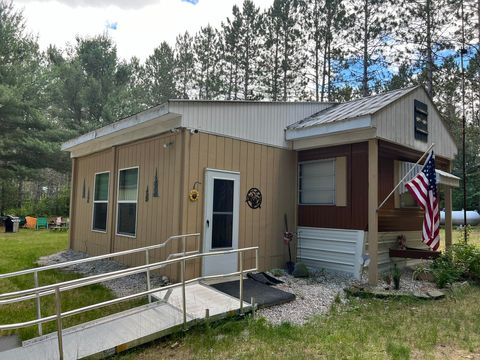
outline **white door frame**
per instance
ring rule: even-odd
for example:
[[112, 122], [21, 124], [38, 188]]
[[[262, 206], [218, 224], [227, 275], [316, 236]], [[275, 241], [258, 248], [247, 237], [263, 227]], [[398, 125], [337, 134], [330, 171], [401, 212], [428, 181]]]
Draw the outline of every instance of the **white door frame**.
[[[238, 249], [239, 233], [239, 213], [240, 191], [240, 173], [236, 172], [207, 168], [205, 171], [204, 201], [203, 252], [205, 253], [222, 250]], [[233, 205], [232, 244], [230, 248], [218, 248], [212, 249], [212, 244], [213, 208], [213, 188], [215, 179], [234, 180]], [[211, 256], [204, 256], [202, 262], [202, 276], [208, 275], [223, 274], [237, 271], [238, 265], [238, 253], [221, 255]]]

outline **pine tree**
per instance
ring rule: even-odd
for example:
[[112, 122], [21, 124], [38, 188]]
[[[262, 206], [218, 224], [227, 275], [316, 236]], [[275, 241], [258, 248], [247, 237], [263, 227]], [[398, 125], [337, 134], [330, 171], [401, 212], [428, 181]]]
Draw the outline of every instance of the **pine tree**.
[[[374, 79], [373, 72], [375, 68], [384, 67], [383, 61], [385, 55], [384, 50], [390, 48], [391, 33], [396, 24], [394, 20], [394, 2], [381, 0], [352, 0], [351, 7], [352, 15], [354, 19], [351, 34], [350, 66], [352, 70], [352, 74], [360, 80], [361, 84], [361, 92], [362, 96], [370, 95], [369, 82]], [[357, 74], [355, 69], [359, 63], [361, 67], [361, 73]]]
[[225, 46], [224, 47], [223, 60], [225, 61], [227, 70], [226, 81], [226, 99], [238, 100], [240, 81], [241, 83], [240, 74], [240, 59], [242, 55], [239, 48], [239, 43], [241, 35], [242, 24], [242, 20], [239, 8], [235, 4], [232, 9], [233, 19], [227, 18], [226, 23], [222, 23], [222, 35]]
[[264, 84], [267, 89], [267, 92], [274, 101], [281, 99], [285, 101], [291, 98], [299, 98], [303, 96], [306, 84], [305, 69], [305, 55], [302, 45], [302, 32], [300, 27], [301, 19], [300, 2], [297, 0], [274, 0], [272, 7], [266, 12], [265, 27], [265, 50], [263, 54], [262, 65], [266, 70], [264, 74]]
[[174, 54], [172, 49], [166, 42], [162, 42], [159, 47], [155, 48], [153, 54], [149, 56], [145, 63], [145, 79], [144, 81], [148, 98], [147, 103], [152, 106], [163, 103], [169, 99], [176, 97], [176, 92], [174, 76], [175, 69], [176, 67]]
[[260, 36], [262, 21], [262, 16], [258, 7], [250, 0], [244, 0], [241, 16], [241, 25], [238, 49], [241, 56], [240, 61], [240, 66], [243, 76], [243, 98], [251, 100], [258, 98], [254, 90], [257, 86], [259, 71], [259, 59], [261, 43], [261, 36]]
[[316, 101], [331, 100], [332, 80], [332, 59], [336, 53], [340, 52], [335, 50], [336, 45], [341, 43], [341, 39], [349, 19], [347, 18], [344, 4], [342, 0], [313, 0], [306, 3], [306, 8], [305, 15], [307, 35], [311, 44], [309, 49], [311, 61], [310, 66], [314, 71], [313, 80], [315, 97]]
[[199, 99], [215, 99], [222, 93], [222, 80], [223, 71], [221, 62], [223, 51], [223, 45], [218, 31], [209, 25], [207, 27], [203, 27], [196, 35], [194, 39], [195, 79], [195, 88]]
[[181, 98], [186, 99], [190, 97], [190, 92], [193, 87], [194, 69], [194, 54], [192, 45], [193, 39], [187, 31], [182, 35], [178, 35], [176, 39], [176, 43], [174, 51], [175, 57], [175, 79], [176, 87]]
[[[26, 179], [35, 177], [38, 169], [47, 166], [58, 168], [69, 168], [66, 164], [67, 156], [61, 156], [59, 142], [65, 139], [63, 131], [46, 117], [48, 102], [46, 96], [46, 85], [49, 81], [47, 74], [43, 66], [43, 59], [35, 39], [25, 31], [25, 23], [22, 13], [15, 10], [12, 4], [0, 1], [0, 60], [0, 123], [0, 212], [3, 212], [9, 199], [21, 204], [21, 198], [18, 191]], [[15, 188], [15, 200], [7, 193]]]
[[425, 82], [427, 91], [432, 98], [435, 93], [435, 73], [437, 70], [437, 63], [443, 61], [440, 51], [445, 49], [449, 44], [450, 39], [446, 38], [447, 32], [449, 15], [452, 10], [449, 0], [405, 0], [401, 6], [403, 23], [399, 28], [399, 33], [405, 46], [404, 57], [407, 56], [406, 60], [410, 62], [412, 66], [418, 67], [422, 72], [422, 82]]

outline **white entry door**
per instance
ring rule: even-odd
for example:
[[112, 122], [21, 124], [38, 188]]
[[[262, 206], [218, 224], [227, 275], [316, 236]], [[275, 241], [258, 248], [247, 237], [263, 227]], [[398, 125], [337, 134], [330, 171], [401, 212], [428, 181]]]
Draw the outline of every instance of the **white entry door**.
[[[205, 253], [224, 250], [238, 249], [239, 206], [240, 173], [232, 172], [211, 169], [207, 169], [205, 177], [205, 197], [203, 250]], [[229, 273], [237, 271], [238, 261], [238, 253], [232, 254], [208, 256], [203, 257], [203, 275], [212, 275]]]

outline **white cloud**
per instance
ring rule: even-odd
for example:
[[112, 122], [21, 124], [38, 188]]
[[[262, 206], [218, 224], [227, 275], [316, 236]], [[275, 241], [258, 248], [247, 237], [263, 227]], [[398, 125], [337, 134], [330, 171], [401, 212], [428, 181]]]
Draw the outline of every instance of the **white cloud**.
[[[176, 36], [188, 30], [192, 34], [209, 23], [213, 26], [219, 26], [221, 22], [231, 15], [231, 10], [234, 4], [241, 6], [243, 0], [200, 0], [197, 5], [179, 0], [142, 0], [134, 7], [127, 8], [122, 6], [127, 3], [133, 3], [138, 1], [89, 0], [53, 1], [42, 0], [38, 1], [21, 0], [15, 3], [16, 7], [23, 8], [28, 28], [33, 34], [38, 34], [40, 46], [44, 50], [50, 43], [63, 48], [67, 42], [73, 43], [76, 36], [92, 36], [107, 31], [116, 43], [119, 56], [128, 59], [135, 55], [143, 60], [151, 54], [155, 48], [164, 40], [174, 46]], [[271, 5], [274, 0], [256, 0], [255, 3], [263, 9]], [[107, 29], [109, 23], [117, 23], [117, 30]], [[87, 5], [91, 3], [96, 6]]]

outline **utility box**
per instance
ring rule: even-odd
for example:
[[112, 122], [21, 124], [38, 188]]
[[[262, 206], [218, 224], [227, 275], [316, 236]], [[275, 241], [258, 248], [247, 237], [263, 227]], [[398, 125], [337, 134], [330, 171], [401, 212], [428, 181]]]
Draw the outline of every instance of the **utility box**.
[[5, 232], [7, 233], [12, 232], [14, 233], [18, 232], [20, 220], [20, 218], [8, 214], [5, 220]]

